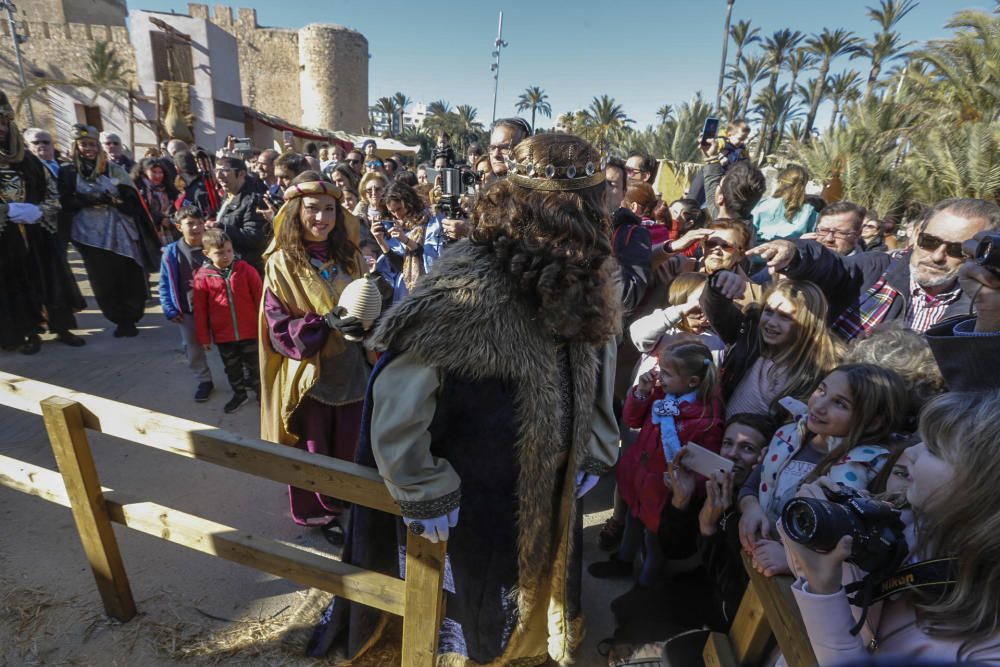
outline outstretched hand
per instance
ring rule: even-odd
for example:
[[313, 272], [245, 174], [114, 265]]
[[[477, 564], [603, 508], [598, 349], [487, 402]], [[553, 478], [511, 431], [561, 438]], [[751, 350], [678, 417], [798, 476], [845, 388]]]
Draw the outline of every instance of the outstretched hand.
[[747, 251], [745, 255], [752, 256], [760, 256], [767, 264], [768, 269], [773, 273], [780, 271], [788, 267], [797, 256], [798, 250], [796, 246], [793, 242], [781, 239], [777, 239], [757, 246]]

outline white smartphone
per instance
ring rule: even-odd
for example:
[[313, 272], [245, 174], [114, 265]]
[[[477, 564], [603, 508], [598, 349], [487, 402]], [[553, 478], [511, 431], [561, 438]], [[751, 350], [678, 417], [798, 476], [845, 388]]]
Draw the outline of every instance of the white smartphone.
[[709, 477], [715, 472], [730, 473], [735, 463], [695, 443], [689, 442], [684, 446], [687, 451], [680, 462], [684, 467], [705, 477]]

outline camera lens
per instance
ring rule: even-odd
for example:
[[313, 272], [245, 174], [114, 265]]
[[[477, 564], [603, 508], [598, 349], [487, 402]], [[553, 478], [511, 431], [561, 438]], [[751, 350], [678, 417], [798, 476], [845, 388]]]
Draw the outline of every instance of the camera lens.
[[809, 498], [795, 498], [787, 502], [782, 513], [782, 524], [789, 538], [816, 551], [831, 551], [843, 536], [859, 534], [863, 528], [857, 516], [847, 506], [825, 500]]
[[987, 236], [981, 240], [977, 248], [975, 260], [982, 265], [990, 264], [994, 251], [994, 245], [992, 237]]

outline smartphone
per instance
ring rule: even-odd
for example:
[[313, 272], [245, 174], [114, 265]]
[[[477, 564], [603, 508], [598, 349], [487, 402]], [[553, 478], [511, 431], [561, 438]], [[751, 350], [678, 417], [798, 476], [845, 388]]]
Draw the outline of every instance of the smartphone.
[[248, 154], [252, 152], [252, 143], [250, 138], [246, 137], [240, 138], [235, 138], [234, 150], [239, 153], [248, 153]]
[[681, 464], [688, 469], [705, 477], [709, 477], [714, 473], [730, 473], [735, 463], [695, 443], [689, 442], [685, 446], [687, 452], [682, 459]]
[[291, 144], [293, 139], [293, 132], [289, 130], [282, 131], [283, 143], [286, 144]]
[[707, 117], [704, 123], [701, 141], [702, 143], [713, 140], [717, 137], [719, 125], [719, 118]]

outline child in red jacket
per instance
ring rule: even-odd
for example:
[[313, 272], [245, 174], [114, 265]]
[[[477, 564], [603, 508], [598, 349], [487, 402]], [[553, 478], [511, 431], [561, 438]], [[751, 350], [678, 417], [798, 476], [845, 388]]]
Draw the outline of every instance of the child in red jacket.
[[638, 585], [648, 586], [653, 584], [662, 562], [657, 534], [662, 513], [672, 494], [663, 481], [668, 463], [687, 442], [693, 442], [717, 453], [721, 445], [724, 426], [724, 411], [717, 389], [718, 372], [710, 349], [701, 342], [683, 339], [667, 343], [656, 350], [658, 366], [639, 377], [637, 385], [627, 393], [623, 411], [623, 421], [628, 427], [641, 429], [637, 439], [623, 455], [617, 466], [618, 489], [628, 508], [625, 529], [620, 547], [607, 561], [592, 564], [588, 571], [596, 577], [626, 576], [631, 573], [633, 560], [641, 544], [646, 548]]
[[204, 233], [202, 242], [204, 255], [211, 262], [197, 271], [194, 277], [194, 309], [197, 340], [206, 350], [210, 350], [213, 338], [217, 345], [234, 395], [224, 407], [226, 413], [234, 412], [249, 400], [247, 390], [252, 387], [259, 401], [260, 389], [258, 346], [258, 311], [262, 296], [262, 280], [254, 268], [243, 260], [235, 259], [231, 240], [223, 231], [212, 229]]

